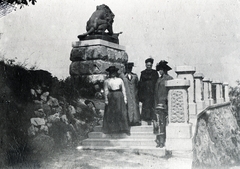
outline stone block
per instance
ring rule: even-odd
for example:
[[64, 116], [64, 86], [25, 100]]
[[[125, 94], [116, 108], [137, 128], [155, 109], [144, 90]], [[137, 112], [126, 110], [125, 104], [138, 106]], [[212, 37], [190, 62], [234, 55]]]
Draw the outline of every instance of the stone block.
[[179, 123], [173, 124], [175, 123], [170, 123], [166, 128], [167, 138], [191, 138], [192, 136], [192, 124], [184, 123]]
[[99, 39], [95, 39], [91, 40], [77, 41], [72, 43], [72, 47], [74, 48], [88, 46], [95, 46], [97, 45], [104, 46], [115, 49], [120, 50], [125, 50], [125, 47], [121, 45], [114, 43]]
[[193, 149], [193, 145], [192, 138], [187, 138], [189, 139], [183, 138], [167, 138], [166, 141], [166, 150], [175, 151], [192, 151]]
[[89, 83], [96, 84], [94, 83], [100, 82], [104, 82], [104, 81], [107, 77], [107, 75], [105, 74], [95, 74], [93, 75], [82, 75], [81, 77], [83, 80], [84, 78], [86, 82]]
[[70, 60], [73, 61], [81, 61], [92, 60], [96, 60], [100, 59], [102, 60], [114, 62], [125, 63], [128, 61], [128, 56], [126, 52], [122, 50], [113, 49], [105, 46], [89, 46], [87, 47], [81, 47], [73, 48], [70, 55]]
[[70, 68], [70, 75], [86, 75], [101, 74], [105, 74], [107, 73], [106, 70], [109, 66], [115, 66], [120, 69], [124, 66], [123, 64], [119, 63], [114, 63], [106, 61], [100, 60], [90, 60], [88, 61], [76, 61], [71, 63]]

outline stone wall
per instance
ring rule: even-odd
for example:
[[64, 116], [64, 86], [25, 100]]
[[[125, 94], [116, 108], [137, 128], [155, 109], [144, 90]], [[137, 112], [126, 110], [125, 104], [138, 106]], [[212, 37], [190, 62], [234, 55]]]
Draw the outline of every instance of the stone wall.
[[211, 108], [202, 113], [197, 122], [197, 128], [196, 133], [194, 139], [194, 149], [193, 154], [194, 159], [193, 160], [194, 168], [209, 168], [213, 167], [215, 168], [228, 167], [234, 165], [238, 163], [240, 159], [240, 130], [235, 117], [229, 103], [228, 106], [219, 107]]

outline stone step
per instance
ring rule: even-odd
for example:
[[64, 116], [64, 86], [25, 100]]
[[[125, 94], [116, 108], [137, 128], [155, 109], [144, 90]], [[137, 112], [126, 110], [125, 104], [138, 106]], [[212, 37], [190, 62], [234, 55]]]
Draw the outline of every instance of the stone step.
[[109, 135], [111, 134], [105, 134], [101, 132], [92, 132], [88, 134], [88, 137], [91, 138], [104, 138], [108, 139], [110, 138], [114, 139], [129, 138], [140, 138], [151, 139], [155, 139], [156, 136], [151, 132], [152, 133], [148, 132], [131, 132], [131, 134], [129, 137], [128, 135], [124, 133], [120, 134], [115, 134]]
[[[153, 126], [151, 125], [148, 126], [147, 124], [146, 126], [144, 125], [142, 126], [135, 126], [131, 127], [130, 132], [149, 132], [153, 133]], [[102, 126], [97, 126], [94, 128], [94, 132], [102, 132]]]
[[101, 139], [89, 138], [82, 141], [82, 143], [83, 146], [94, 146], [92, 147], [101, 146], [110, 146], [108, 147], [122, 146], [126, 147], [133, 146], [155, 146], [156, 144], [154, 140], [150, 139], [146, 139], [132, 138], [114, 139]]
[[154, 146], [130, 146], [126, 147], [122, 146], [116, 146], [112, 147], [104, 146], [79, 146], [78, 145], [77, 150], [81, 151], [82, 150], [102, 150], [117, 151], [130, 152], [142, 154], [147, 154], [154, 155], [160, 157], [161, 157], [165, 156], [166, 152], [166, 151], [165, 147], [161, 148], [157, 148]]

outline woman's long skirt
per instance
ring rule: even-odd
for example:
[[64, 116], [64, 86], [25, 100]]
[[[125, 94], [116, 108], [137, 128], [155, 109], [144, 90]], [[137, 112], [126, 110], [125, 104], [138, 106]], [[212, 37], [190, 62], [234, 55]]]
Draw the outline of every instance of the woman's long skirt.
[[108, 105], [105, 106], [104, 116], [103, 121], [103, 131], [105, 134], [120, 133], [125, 133], [129, 134], [130, 130], [129, 129], [129, 124], [127, 114], [126, 104], [125, 104], [123, 95], [121, 91], [110, 91], [108, 95]]

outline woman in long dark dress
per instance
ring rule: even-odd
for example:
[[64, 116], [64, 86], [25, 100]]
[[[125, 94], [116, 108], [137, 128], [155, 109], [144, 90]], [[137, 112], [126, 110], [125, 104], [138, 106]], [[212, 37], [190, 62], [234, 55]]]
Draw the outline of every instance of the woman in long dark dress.
[[127, 104], [127, 100], [124, 83], [123, 82], [121, 78], [116, 77], [117, 75], [118, 68], [115, 67], [115, 66], [111, 66], [107, 69], [105, 70], [109, 72], [109, 78], [104, 81], [104, 86], [105, 104], [105, 108], [103, 122], [103, 131], [105, 134], [122, 133], [130, 134], [129, 124], [128, 122], [126, 104]]
[[150, 125], [151, 125], [152, 120], [156, 120], [154, 100], [155, 86], [157, 80], [159, 76], [157, 71], [153, 69], [152, 70], [153, 61], [155, 61], [151, 58], [149, 58], [145, 60], [146, 68], [145, 70], [141, 72], [141, 74], [139, 84], [139, 101], [142, 102], [142, 107], [141, 118], [142, 120], [147, 122], [149, 126]]

